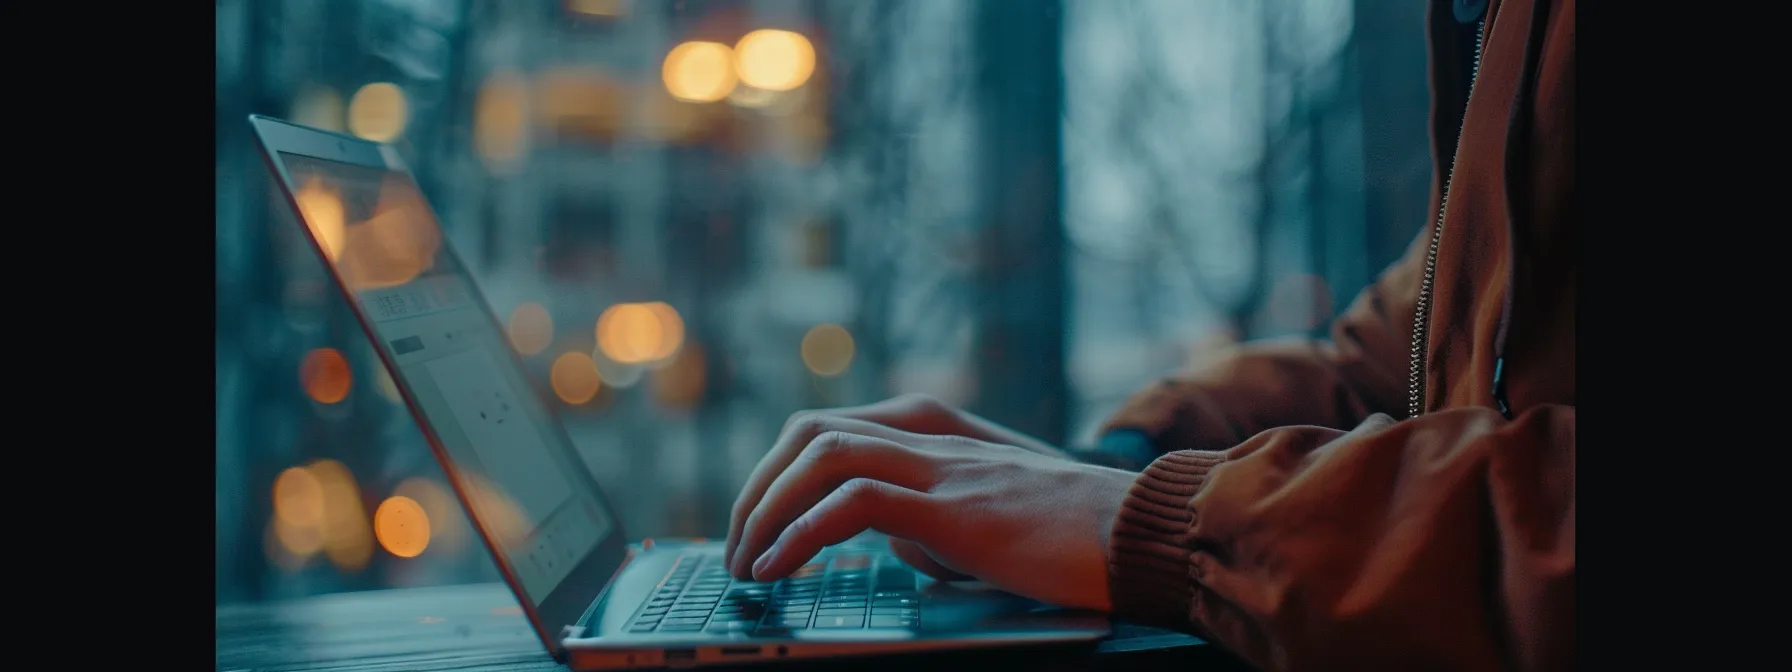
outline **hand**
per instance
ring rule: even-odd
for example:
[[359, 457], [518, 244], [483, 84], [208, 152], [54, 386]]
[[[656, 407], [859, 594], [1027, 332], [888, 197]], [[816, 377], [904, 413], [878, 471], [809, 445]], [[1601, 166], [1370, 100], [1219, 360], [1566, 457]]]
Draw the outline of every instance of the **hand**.
[[[859, 407], [797, 412], [789, 418], [774, 445], [749, 478], [735, 504], [725, 547], [724, 560], [732, 568], [736, 563], [735, 552], [748, 516], [774, 480], [802, 449], [821, 435], [833, 429], [841, 421], [862, 421], [916, 434], [961, 436], [987, 442], [1020, 447], [1041, 454], [1069, 460], [1069, 455], [1041, 441], [952, 407], [926, 395], [910, 394]], [[912, 545], [893, 540], [892, 547], [908, 562], [943, 579], [963, 578], [924, 560]], [[744, 577], [748, 575], [753, 558], [748, 558], [734, 575]]]
[[1017, 594], [1066, 607], [1109, 610], [1106, 552], [1109, 530], [1134, 477], [1127, 472], [1055, 458], [1027, 449], [963, 436], [914, 433], [854, 417], [819, 414], [791, 424], [827, 427], [810, 441], [794, 442], [789, 431], [761, 462], [735, 507], [726, 560], [735, 576], [766, 581], [789, 575], [823, 548], [872, 529], [890, 535], [897, 555], [936, 578], [972, 577]]

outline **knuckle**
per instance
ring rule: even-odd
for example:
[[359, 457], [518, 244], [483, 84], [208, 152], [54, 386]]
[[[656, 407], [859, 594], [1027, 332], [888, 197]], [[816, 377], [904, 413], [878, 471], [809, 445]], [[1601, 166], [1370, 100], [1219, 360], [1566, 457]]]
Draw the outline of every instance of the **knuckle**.
[[749, 533], [755, 531], [760, 527], [764, 515], [759, 509], [755, 509], [750, 514], [746, 516], [743, 525], [743, 533]]
[[912, 413], [920, 415], [939, 415], [951, 412], [949, 407], [936, 397], [923, 393], [911, 393], [902, 396], [903, 400]]
[[806, 420], [815, 415], [814, 411], [810, 410], [799, 410], [789, 415], [784, 423], [782, 428], [783, 432], [787, 434], [792, 432], [802, 425]]
[[798, 517], [788, 525], [784, 534], [792, 538], [803, 538], [811, 536], [816, 531], [815, 514], [809, 513]]
[[804, 414], [799, 418], [793, 418], [792, 424], [793, 435], [799, 440], [806, 440], [811, 442], [829, 431], [830, 424], [826, 416], [818, 413], [809, 412]]
[[805, 452], [810, 458], [820, 460], [837, 460], [851, 453], [854, 443], [852, 435], [842, 431], [825, 431], [815, 435], [814, 439], [808, 444], [808, 448]]
[[848, 480], [841, 488], [840, 493], [845, 503], [849, 505], [865, 505], [874, 503], [882, 498], [885, 493], [880, 483], [872, 479], [860, 478]]

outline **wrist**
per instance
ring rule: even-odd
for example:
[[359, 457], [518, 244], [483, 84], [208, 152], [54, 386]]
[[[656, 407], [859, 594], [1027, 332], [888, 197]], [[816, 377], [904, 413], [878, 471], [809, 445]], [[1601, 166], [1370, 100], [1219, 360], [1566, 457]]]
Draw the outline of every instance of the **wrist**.
[[1103, 434], [1094, 446], [1077, 451], [1079, 460], [1090, 463], [1136, 472], [1141, 470], [1159, 456], [1148, 435], [1137, 429], [1122, 428], [1110, 430]]

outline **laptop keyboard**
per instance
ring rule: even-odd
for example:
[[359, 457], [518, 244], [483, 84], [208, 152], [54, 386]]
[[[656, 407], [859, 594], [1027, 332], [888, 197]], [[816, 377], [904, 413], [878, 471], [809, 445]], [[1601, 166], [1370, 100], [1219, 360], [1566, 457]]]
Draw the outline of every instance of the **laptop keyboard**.
[[628, 627], [629, 633], [688, 632], [734, 633], [776, 636], [807, 629], [845, 630], [868, 628], [913, 628], [919, 624], [919, 599], [915, 589], [916, 573], [886, 551], [828, 551], [786, 578], [772, 583], [733, 580], [716, 552], [691, 552], [681, 555]]

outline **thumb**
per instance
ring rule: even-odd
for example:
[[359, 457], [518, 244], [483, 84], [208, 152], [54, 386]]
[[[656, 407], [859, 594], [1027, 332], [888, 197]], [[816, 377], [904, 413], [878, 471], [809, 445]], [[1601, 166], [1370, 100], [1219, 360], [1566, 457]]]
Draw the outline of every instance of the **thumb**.
[[891, 537], [889, 541], [893, 554], [911, 566], [937, 580], [946, 581], [968, 580], [972, 577], [949, 568], [934, 558], [920, 545], [911, 541]]

